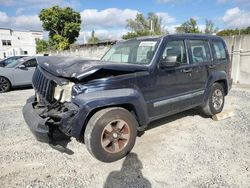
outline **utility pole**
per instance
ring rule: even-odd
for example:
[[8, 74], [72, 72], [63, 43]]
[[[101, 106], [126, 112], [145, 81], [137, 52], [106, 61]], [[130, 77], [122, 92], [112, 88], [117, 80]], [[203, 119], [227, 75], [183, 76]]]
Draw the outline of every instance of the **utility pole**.
[[149, 21], [150, 29], [151, 33], [155, 32], [154, 31], [153, 24], [153, 20], [151, 18]]

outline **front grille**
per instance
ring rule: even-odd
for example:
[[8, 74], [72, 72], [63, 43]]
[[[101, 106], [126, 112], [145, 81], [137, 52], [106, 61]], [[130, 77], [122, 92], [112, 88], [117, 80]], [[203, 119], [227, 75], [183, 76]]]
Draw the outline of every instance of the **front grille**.
[[37, 67], [33, 75], [32, 81], [33, 85], [34, 88], [36, 92], [42, 100], [44, 102], [53, 102], [53, 88], [54, 82], [46, 77], [41, 71], [38, 67]]

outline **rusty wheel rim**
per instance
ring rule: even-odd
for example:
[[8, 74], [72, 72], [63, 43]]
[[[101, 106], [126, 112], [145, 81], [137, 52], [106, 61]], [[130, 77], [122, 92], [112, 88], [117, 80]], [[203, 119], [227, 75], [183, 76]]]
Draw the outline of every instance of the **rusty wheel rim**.
[[101, 138], [101, 144], [104, 150], [110, 153], [117, 153], [121, 151], [125, 148], [129, 141], [130, 137], [130, 133], [131, 133], [130, 129], [128, 125], [124, 120], [118, 119], [119, 120], [115, 120], [106, 125], [102, 133]]

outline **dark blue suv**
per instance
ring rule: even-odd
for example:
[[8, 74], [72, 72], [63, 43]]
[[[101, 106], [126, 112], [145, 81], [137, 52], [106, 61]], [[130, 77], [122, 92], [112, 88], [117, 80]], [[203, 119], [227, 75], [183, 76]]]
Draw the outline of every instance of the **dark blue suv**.
[[196, 107], [200, 108], [206, 115], [211, 116], [222, 111], [224, 104], [224, 99], [231, 87], [231, 64], [225, 43], [220, 37], [207, 35], [184, 35], [170, 35], [158, 37], [143, 37], [117, 43], [108, 51], [100, 61], [87, 60], [76, 58], [54, 57], [38, 57], [39, 64], [33, 76], [33, 86], [35, 90], [35, 95], [29, 99], [23, 109], [24, 117], [31, 130], [39, 141], [51, 141], [62, 136], [74, 137], [79, 141], [85, 143], [89, 152], [98, 159], [105, 162], [112, 162], [125, 156], [134, 146], [138, 131], [144, 130], [150, 122], [170, 115]]

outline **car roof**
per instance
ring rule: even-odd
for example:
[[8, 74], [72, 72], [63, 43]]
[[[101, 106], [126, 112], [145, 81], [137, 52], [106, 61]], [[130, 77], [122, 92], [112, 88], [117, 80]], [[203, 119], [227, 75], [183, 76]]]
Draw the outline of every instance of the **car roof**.
[[31, 56], [25, 56], [21, 58], [18, 60], [25, 61], [32, 59], [35, 59], [37, 57]]
[[13, 56], [5, 58], [6, 59], [17, 58], [30, 57], [28, 56], [23, 56], [19, 55], [21, 56]]
[[166, 35], [162, 37], [178, 38], [178, 37], [189, 38], [205, 39], [220, 39], [222, 38], [216, 35], [204, 34], [189, 33], [185, 33], [183, 34], [176, 34]]
[[132, 41], [141, 41], [154, 40], [158, 40], [164, 37], [162, 36], [140, 36], [142, 37], [138, 37], [126, 40], [122, 40], [121, 42], [125, 41], [129, 41], [127, 42]]
[[144, 40], [159, 40], [165, 38], [178, 38], [180, 37], [185, 38], [189, 38], [206, 39], [220, 39], [222, 38], [216, 35], [202, 34], [185, 33], [183, 34], [170, 34], [159, 36], [147, 36], [139, 37], [132, 39], [127, 40], [127, 41], [131, 41], [135, 40], [133, 41], [139, 40], [143, 41]]

